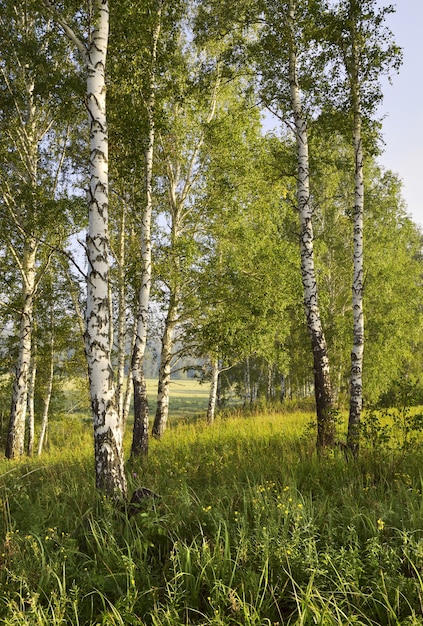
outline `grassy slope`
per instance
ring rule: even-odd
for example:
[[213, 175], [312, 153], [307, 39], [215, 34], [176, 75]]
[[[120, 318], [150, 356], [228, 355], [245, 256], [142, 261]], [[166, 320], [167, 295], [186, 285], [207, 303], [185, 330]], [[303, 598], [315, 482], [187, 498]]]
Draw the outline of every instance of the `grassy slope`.
[[347, 462], [338, 451], [320, 459], [314, 453], [314, 438], [303, 434], [311, 414], [269, 414], [223, 419], [208, 429], [201, 423], [179, 423], [160, 442], [152, 441], [149, 460], [128, 462], [130, 489], [145, 484], [161, 495], [161, 501], [130, 519], [97, 496], [94, 490], [91, 429], [74, 421], [60, 423], [51, 452], [40, 459], [0, 463], [2, 519], [0, 557], [0, 624], [144, 624], [178, 626], [182, 624], [223, 625], [330, 624], [422, 624], [423, 510], [421, 471], [423, 454], [419, 446], [410, 451], [364, 450], [359, 463]]

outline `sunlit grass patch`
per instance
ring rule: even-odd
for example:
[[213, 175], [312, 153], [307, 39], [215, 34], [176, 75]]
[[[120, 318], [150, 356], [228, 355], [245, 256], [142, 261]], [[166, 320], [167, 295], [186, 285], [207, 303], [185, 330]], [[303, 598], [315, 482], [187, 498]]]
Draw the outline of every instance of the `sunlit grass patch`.
[[161, 441], [151, 440], [149, 459], [127, 461], [129, 492], [139, 486], [150, 487], [161, 496], [132, 518], [95, 492], [91, 425], [77, 421], [63, 422], [55, 434], [49, 452], [40, 458], [0, 462], [0, 620], [6, 624], [105, 624], [262, 626], [312, 624], [418, 625], [421, 617], [423, 550], [422, 450], [418, 447], [363, 447], [358, 461], [347, 460], [339, 449], [317, 456], [314, 431], [308, 428], [312, 413], [270, 410], [264, 413], [224, 414], [208, 427], [203, 419], [175, 421]]

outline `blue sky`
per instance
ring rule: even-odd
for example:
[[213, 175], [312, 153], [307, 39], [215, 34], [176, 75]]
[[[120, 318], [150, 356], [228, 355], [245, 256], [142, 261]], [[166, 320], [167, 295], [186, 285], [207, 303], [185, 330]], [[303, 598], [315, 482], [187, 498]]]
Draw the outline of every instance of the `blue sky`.
[[[403, 48], [404, 62], [399, 74], [393, 76], [393, 86], [387, 84], [384, 90], [385, 97], [379, 113], [385, 116], [383, 123], [383, 136], [386, 146], [384, 154], [379, 159], [383, 166], [396, 172], [404, 182], [403, 195], [407, 205], [407, 209], [414, 221], [423, 227], [423, 195], [422, 191], [423, 181], [423, 0], [397, 0], [392, 2], [396, 7], [396, 13], [389, 17], [389, 25], [395, 36], [396, 42]], [[389, 4], [387, 0], [380, 3]]]

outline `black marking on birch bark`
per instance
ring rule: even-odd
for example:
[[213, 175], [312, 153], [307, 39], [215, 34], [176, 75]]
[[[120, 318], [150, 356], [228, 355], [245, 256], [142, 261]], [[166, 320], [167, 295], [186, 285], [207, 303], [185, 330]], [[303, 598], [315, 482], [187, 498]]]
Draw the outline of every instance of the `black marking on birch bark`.
[[[99, 46], [96, 43], [97, 40], [103, 41], [103, 37], [97, 36], [93, 39], [90, 49], [90, 53], [93, 49], [96, 51], [101, 54], [103, 53], [103, 45]], [[103, 61], [99, 60], [94, 66], [91, 62], [91, 67], [97, 67], [100, 63], [103, 67], [104, 65]]]
[[[97, 158], [102, 161], [107, 162], [107, 158], [105, 157], [105, 153], [101, 150], [97, 148], [95, 148], [91, 150], [90, 155], [90, 164], [92, 165], [94, 164], [94, 160]], [[93, 176], [94, 179], [97, 176]]]
[[[102, 113], [103, 109], [102, 104], [99, 100], [95, 92], [90, 92], [86, 94], [86, 95], [88, 102], [95, 102], [96, 108], [96, 110], [101, 111]], [[94, 116], [92, 111], [91, 110], [92, 121], [98, 123], [100, 127], [102, 125], [101, 124], [97, 117]], [[93, 69], [92, 76], [95, 76], [97, 72]]]
[[[96, 113], [92, 111], [89, 111], [90, 117], [90, 125], [89, 136], [91, 141], [95, 137], [98, 142], [105, 142], [107, 145], [108, 143], [107, 129], [108, 127], [106, 122], [101, 122]], [[100, 107], [98, 105], [97, 109]]]
[[[105, 235], [93, 235], [87, 234], [86, 238], [87, 246], [91, 245], [98, 250], [103, 250], [103, 254], [106, 255], [106, 247], [108, 239]], [[98, 244], [96, 243], [98, 240]]]
[[[99, 192], [107, 197], [108, 197], [108, 186], [100, 180], [99, 180], [95, 183], [94, 188], [94, 193]], [[108, 207], [107, 203], [101, 203], [101, 204], [97, 201], [96, 203], [99, 208], [101, 205], [101, 211], [104, 212], [104, 210]]]

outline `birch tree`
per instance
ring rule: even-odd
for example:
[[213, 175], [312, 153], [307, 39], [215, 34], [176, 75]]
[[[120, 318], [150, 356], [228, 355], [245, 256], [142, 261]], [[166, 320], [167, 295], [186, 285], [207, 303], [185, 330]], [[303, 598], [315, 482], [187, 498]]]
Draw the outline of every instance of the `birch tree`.
[[[353, 327], [353, 344], [351, 354], [350, 400], [348, 434], [348, 446], [355, 456], [358, 452], [359, 427], [363, 401], [364, 310], [363, 303], [364, 257], [363, 253], [364, 201], [363, 134], [363, 121], [367, 121], [367, 128], [382, 98], [380, 76], [398, 68], [401, 62], [400, 49], [394, 44], [392, 34], [385, 24], [386, 15], [394, 10], [392, 6], [377, 9], [375, 0], [347, 0], [337, 4], [326, 17], [329, 21], [327, 30], [329, 42], [332, 46], [329, 56], [337, 50], [346, 76], [346, 83], [344, 89], [344, 101], [338, 102], [342, 109], [349, 110], [352, 129], [352, 138], [354, 153], [354, 210], [353, 237], [354, 241], [352, 295]], [[335, 57], [334, 85], [342, 88]]]
[[[202, 165], [202, 148], [204, 143], [206, 129], [215, 116], [221, 82], [219, 61], [204, 52], [207, 62], [202, 62], [194, 55], [181, 61], [187, 75], [177, 77], [177, 87], [182, 93], [175, 92], [175, 101], [169, 103], [169, 120], [170, 130], [167, 134], [161, 133], [160, 142], [160, 155], [163, 160], [167, 200], [167, 212], [170, 230], [162, 267], [161, 279], [165, 287], [167, 306], [162, 337], [156, 411], [152, 432], [155, 437], [160, 438], [165, 431], [168, 418], [171, 368], [175, 333], [180, 317], [180, 309], [184, 291], [184, 285], [190, 289], [190, 283], [186, 278], [200, 221], [195, 199], [196, 190], [201, 179]], [[204, 76], [194, 74], [208, 65], [213, 69]]]
[[[129, 204], [126, 197], [117, 193], [115, 203], [111, 203], [111, 214], [116, 216], [116, 224], [110, 219], [111, 237], [111, 247], [116, 267], [112, 268], [110, 279], [112, 295], [114, 287], [115, 299], [117, 300], [116, 329], [114, 344], [116, 348], [116, 400], [122, 432], [124, 433], [126, 421], [124, 414], [125, 388], [125, 367], [127, 363], [128, 315], [126, 268], [128, 245], [127, 229], [131, 229], [128, 218], [129, 210]], [[110, 299], [111, 317], [113, 317], [113, 294]]]
[[8, 435], [6, 449], [6, 457], [12, 459], [20, 456], [24, 453], [25, 430], [25, 424], [28, 395], [28, 381], [31, 358], [31, 350], [33, 323], [33, 307], [36, 288], [35, 271], [35, 262], [37, 247], [33, 241], [29, 241], [24, 253], [24, 258], [21, 267], [23, 281], [21, 318], [19, 336], [19, 348], [12, 394], [12, 404], [10, 414]]
[[[312, 348], [317, 420], [317, 444], [320, 448], [333, 444], [335, 433], [333, 414], [333, 401], [328, 352], [320, 309], [314, 254], [313, 205], [310, 189], [310, 175], [308, 145], [308, 125], [317, 115], [319, 98], [324, 90], [322, 79], [324, 67], [319, 57], [314, 23], [322, 11], [324, 3], [318, 1], [310, 3], [305, 0], [288, 0], [284, 2], [265, 0], [254, 5], [247, 0], [225, 12], [220, 9], [219, 14], [208, 20], [209, 32], [217, 38], [217, 32], [249, 28], [251, 32], [250, 41], [234, 46], [233, 55], [238, 63], [243, 63], [243, 56], [254, 63], [260, 83], [258, 89], [261, 102], [285, 124], [289, 127], [296, 141], [297, 175], [297, 205], [300, 227], [299, 235], [305, 315]], [[211, 12], [204, 11], [206, 21]]]
[[363, 281], [364, 277], [363, 232], [364, 192], [363, 159], [362, 130], [361, 95], [359, 85], [359, 56], [356, 26], [353, 19], [351, 31], [351, 54], [349, 71], [350, 79], [350, 93], [353, 118], [354, 175], [355, 189], [353, 236], [354, 241], [352, 295], [353, 325], [353, 345], [351, 355], [351, 362], [350, 405], [348, 431], [348, 445], [355, 456], [358, 452], [359, 434], [358, 426], [360, 421], [363, 400], [362, 387], [362, 372], [364, 345]]
[[286, 202], [288, 179], [281, 180], [273, 150], [280, 145], [274, 138], [263, 138], [259, 110], [251, 107], [251, 100], [243, 90], [243, 85], [233, 81], [225, 90], [225, 104], [219, 109], [206, 135], [205, 152], [208, 156], [203, 171], [204, 186], [199, 201], [203, 207], [200, 247], [201, 253], [195, 267], [195, 294], [186, 319], [181, 326], [182, 340], [188, 353], [206, 360], [203, 374], [204, 380], [211, 381], [207, 421], [213, 421], [218, 381], [222, 374], [237, 385], [241, 368], [247, 373], [247, 362], [260, 362], [267, 373], [267, 366], [285, 369], [289, 358], [285, 349], [289, 326], [286, 310], [293, 302], [290, 280], [293, 272], [288, 269], [297, 257], [296, 245], [288, 241], [283, 226], [286, 215], [291, 210], [290, 203]]
[[110, 259], [108, 228], [108, 135], [106, 111], [106, 93], [105, 70], [109, 31], [109, 8], [107, 0], [94, 0], [90, 2], [91, 24], [86, 39], [78, 35], [67, 19], [56, 10], [54, 3], [44, 2], [79, 54], [86, 72], [86, 104], [88, 111], [90, 138], [89, 144], [90, 156], [89, 161], [88, 216], [88, 230], [86, 240], [88, 267], [85, 341], [93, 418], [96, 486], [110, 496], [126, 497], [127, 488], [123, 460], [122, 433], [117, 405], [111, 360], [110, 330], [109, 281]]
[[[62, 213], [56, 221], [51, 218], [57, 207], [61, 168], [65, 159], [67, 136], [66, 128], [72, 107], [63, 108], [61, 95], [69, 77], [69, 64], [65, 58], [60, 69], [58, 59], [62, 57], [64, 51], [50, 23], [43, 18], [36, 3], [29, 2], [22, 4], [3, 2], [0, 20], [2, 31], [1, 45], [0, 86], [1, 109], [0, 170], [1, 189], [0, 202], [0, 216], [2, 227], [2, 240], [20, 276], [21, 290], [19, 305], [19, 344], [14, 379], [6, 451], [6, 456], [13, 459], [24, 452], [25, 418], [27, 408], [30, 362], [33, 340], [34, 306], [38, 287], [50, 262], [53, 250], [68, 228], [65, 223], [71, 216], [64, 204]], [[7, 308], [11, 296], [9, 292], [2, 303]], [[59, 123], [56, 116], [59, 112], [64, 114]], [[57, 97], [51, 97], [51, 90], [57, 90]], [[49, 239], [49, 247], [43, 244]]]
[[313, 354], [314, 384], [317, 419], [317, 447], [322, 448], [333, 444], [335, 433], [333, 414], [333, 398], [327, 345], [319, 303], [318, 286], [315, 265], [312, 198], [310, 192], [310, 177], [308, 123], [313, 114], [320, 83], [318, 61], [313, 46], [313, 14], [320, 9], [319, 2], [310, 7], [307, 2], [290, 0], [284, 3], [265, 2], [263, 6], [265, 11], [264, 24], [258, 43], [254, 47], [258, 60], [258, 70], [262, 75], [261, 92], [266, 104], [282, 121], [287, 123], [292, 131], [296, 142], [297, 168], [297, 205], [300, 227], [299, 235], [305, 316]]
[[294, 119], [294, 132], [297, 146], [298, 172], [297, 193], [300, 224], [300, 240], [302, 280], [304, 289], [304, 305], [308, 329], [312, 346], [314, 366], [314, 380], [316, 403], [318, 437], [317, 441], [318, 447], [322, 448], [333, 443], [335, 433], [332, 413], [333, 409], [332, 393], [327, 345], [322, 323], [318, 299], [317, 282], [314, 259], [312, 209], [310, 198], [307, 123], [301, 100], [300, 89], [298, 74], [295, 31], [296, 27], [296, 0], [290, 0], [288, 7], [288, 22], [289, 76], [291, 105]]
[[[363, 402], [374, 405], [402, 375], [415, 370], [421, 324], [419, 320], [420, 293], [419, 280], [421, 256], [418, 251], [421, 239], [417, 228], [406, 214], [400, 182], [392, 172], [382, 170], [374, 157], [368, 154], [364, 159], [364, 176], [366, 183], [366, 228], [364, 234], [366, 254], [366, 349], [363, 358]], [[354, 216], [354, 153], [350, 133], [329, 130], [326, 125], [325, 130], [314, 128], [310, 149], [311, 185], [314, 209], [316, 268], [319, 278], [321, 312], [325, 328], [333, 374], [333, 387], [340, 407], [349, 402], [351, 359], [351, 328], [352, 306], [350, 285], [354, 242], [351, 236]], [[303, 341], [304, 325], [295, 305], [290, 310], [291, 327], [288, 350], [291, 355], [287, 383], [294, 396], [307, 386], [309, 362], [307, 347]]]
[[[116, 175], [119, 186], [123, 180], [131, 191], [131, 208], [134, 231], [138, 237], [140, 252], [138, 267], [134, 263], [131, 272], [137, 293], [136, 304], [131, 303], [135, 320], [135, 338], [130, 367], [134, 392], [134, 420], [132, 454], [146, 454], [148, 450], [148, 408], [144, 369], [145, 353], [148, 334], [149, 308], [152, 279], [152, 230], [154, 226], [154, 215], [153, 211], [155, 178], [153, 174], [156, 134], [168, 122], [164, 107], [174, 89], [173, 67], [178, 64], [180, 24], [185, 10], [185, 2], [170, 3], [163, 0], [152, 0], [138, 5], [132, 2], [119, 6], [113, 18], [115, 26], [116, 48], [111, 45], [111, 84], [110, 95], [112, 122], [111, 129], [113, 142], [119, 144], [119, 155], [117, 159], [112, 158], [112, 178]], [[122, 115], [123, 110], [130, 111], [130, 115]]]
[[157, 50], [161, 27], [163, 0], [158, 0], [154, 8], [154, 19], [152, 27], [146, 103], [147, 121], [147, 138], [144, 156], [145, 196], [145, 206], [142, 217], [140, 234], [142, 267], [141, 282], [138, 299], [138, 307], [135, 340], [132, 356], [131, 366], [134, 390], [134, 425], [131, 454], [135, 455], [148, 453], [149, 414], [146, 383], [143, 364], [147, 341], [147, 335], [152, 272], [152, 259], [151, 230], [153, 203], [153, 164], [155, 141], [155, 121], [156, 113], [155, 108], [156, 94]]
[[345, 138], [335, 130], [329, 131], [316, 124], [311, 135], [310, 149], [311, 193], [313, 198], [316, 269], [319, 279], [321, 311], [329, 353], [331, 357], [332, 387], [334, 400], [338, 406], [345, 401], [349, 377], [347, 361], [350, 357], [351, 326], [350, 322], [352, 306], [351, 299], [351, 259], [353, 255], [353, 243], [351, 237], [353, 214], [351, 207], [354, 203], [354, 156], [350, 138]]
[[218, 359], [215, 356], [211, 361], [211, 375], [209, 396], [207, 410], [207, 424], [211, 425], [214, 423], [216, 406], [218, 391], [219, 376], [220, 372]]

